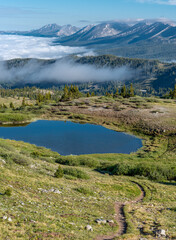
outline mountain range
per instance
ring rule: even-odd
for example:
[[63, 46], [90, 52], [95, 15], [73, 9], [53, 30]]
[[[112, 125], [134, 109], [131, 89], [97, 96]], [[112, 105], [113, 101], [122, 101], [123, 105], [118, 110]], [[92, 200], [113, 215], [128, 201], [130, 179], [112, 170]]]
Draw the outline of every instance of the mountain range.
[[171, 24], [159, 22], [155, 22], [151, 24], [144, 22], [140, 22], [132, 26], [130, 26], [124, 23], [115, 22], [111, 23], [104, 23], [94, 26], [90, 25], [67, 37], [61, 39], [60, 42], [62, 43], [66, 43], [70, 45], [81, 45], [108, 44], [112, 43], [125, 44], [131, 44], [138, 43], [144, 41], [155, 41], [176, 42], [176, 26], [172, 26]]
[[38, 37], [59, 37], [59, 38], [68, 36], [73, 34], [79, 30], [80, 28], [70, 25], [70, 24], [62, 26], [55, 24], [48, 24], [38, 29], [27, 31], [0, 31], [0, 34], [15, 35], [31, 36]]
[[82, 28], [79, 28], [71, 25], [67, 25], [61, 26], [56, 24], [52, 24], [46, 25], [39, 29], [28, 31], [10, 31], [8, 32], [4, 31], [0, 31], [0, 34], [22, 35], [26, 36], [45, 37], [55, 37], [54, 44], [59, 44], [67, 46], [85, 46], [89, 48], [93, 48], [98, 54], [112, 54], [125, 57], [146, 58], [157, 58], [161, 60], [171, 61], [176, 59], [176, 25], [172, 23], [164, 21], [156, 21], [142, 20], [134, 23], [113, 21], [109, 22], [105, 22], [95, 25], [88, 25]]
[[171, 23], [158, 21], [159, 22], [141, 21], [134, 24], [127, 23], [123, 22], [117, 22], [113, 21], [111, 22], [105, 22], [95, 25], [88, 25], [82, 28], [76, 27], [69, 24], [62, 26], [55, 24], [49, 24], [42, 27], [38, 29], [27, 31], [0, 31], [0, 34], [11, 34], [31, 36], [46, 37], [58, 37], [59, 41], [63, 43], [66, 43], [74, 45], [78, 44], [80, 45], [99, 44], [112, 43], [116, 42], [117, 43], [126, 43], [130, 44], [135, 43], [142, 41], [149, 40], [172, 41], [176, 42], [176, 26]]
[[136, 58], [157, 59], [164, 61], [171, 61], [176, 60], [176, 26], [171, 23], [158, 21], [154, 22], [148, 21], [140, 21], [134, 24], [129, 24], [116, 22], [97, 24], [99, 25], [93, 26], [89, 25], [81, 29], [77, 32], [69, 36], [58, 39], [54, 43], [69, 46], [85, 46], [89, 48], [93, 48], [97, 54], [111, 54], [124, 57]]

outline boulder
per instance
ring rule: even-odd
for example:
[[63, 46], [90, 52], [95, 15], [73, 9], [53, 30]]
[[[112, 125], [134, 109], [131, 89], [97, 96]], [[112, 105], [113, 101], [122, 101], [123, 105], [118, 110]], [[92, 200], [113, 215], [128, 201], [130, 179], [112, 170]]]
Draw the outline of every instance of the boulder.
[[88, 225], [84, 228], [88, 231], [93, 231], [93, 229], [91, 225]]
[[159, 237], [166, 237], [166, 231], [163, 229], [158, 230], [156, 231], [156, 235]]
[[12, 222], [12, 220], [10, 216], [8, 219], [9, 222]]
[[99, 224], [106, 224], [107, 222], [107, 220], [101, 219], [96, 219], [95, 222]]
[[158, 231], [159, 234], [164, 237], [166, 236], [166, 231], [163, 229], [162, 229]]
[[114, 224], [114, 221], [113, 220], [109, 220], [106, 222], [113, 224]]
[[4, 164], [6, 164], [6, 161], [5, 160], [0, 158], [0, 162]]

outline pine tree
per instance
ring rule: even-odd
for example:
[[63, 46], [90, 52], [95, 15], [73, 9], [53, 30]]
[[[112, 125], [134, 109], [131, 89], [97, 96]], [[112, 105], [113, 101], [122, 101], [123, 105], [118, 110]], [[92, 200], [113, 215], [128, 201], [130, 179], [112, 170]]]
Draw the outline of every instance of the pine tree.
[[13, 109], [15, 108], [13, 103], [11, 101], [10, 103], [10, 108]]
[[126, 93], [126, 97], [129, 98], [130, 96], [130, 92], [129, 88], [127, 88]]
[[63, 170], [60, 165], [54, 174], [55, 177], [58, 178], [62, 178], [64, 174]]
[[126, 96], [126, 88], [125, 83], [121, 90], [121, 96], [125, 98]]
[[176, 85], [175, 83], [174, 89], [172, 93], [172, 98], [175, 99], [176, 99]]
[[64, 90], [64, 92], [61, 99], [63, 100], [67, 100], [69, 97], [69, 89], [67, 85], [65, 85]]
[[134, 97], [134, 91], [133, 84], [131, 82], [130, 89], [130, 97]]
[[3, 102], [3, 108], [6, 109], [7, 109], [7, 107]]
[[39, 100], [37, 98], [36, 103], [36, 105], [39, 106], [40, 104]]
[[87, 93], [87, 97], [90, 97], [90, 93], [88, 91]]
[[113, 97], [118, 97], [119, 95], [119, 91], [117, 87], [115, 94], [114, 93]]
[[22, 104], [21, 106], [24, 107], [26, 106], [25, 99], [25, 97], [23, 97]]

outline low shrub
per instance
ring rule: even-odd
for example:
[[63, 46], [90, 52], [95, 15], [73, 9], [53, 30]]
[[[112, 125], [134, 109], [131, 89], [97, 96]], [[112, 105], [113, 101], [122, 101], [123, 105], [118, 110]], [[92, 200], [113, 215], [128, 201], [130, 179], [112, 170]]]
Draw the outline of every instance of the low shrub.
[[89, 179], [90, 178], [88, 174], [81, 170], [74, 168], [65, 168], [64, 170], [64, 174], [73, 176], [74, 177], [82, 179]]
[[62, 178], [64, 174], [64, 172], [61, 166], [60, 165], [54, 174], [55, 177], [58, 178]]
[[14, 113], [0, 113], [0, 121], [3, 122], [20, 122], [30, 120], [32, 116], [28, 115], [29, 114]]
[[100, 163], [97, 159], [93, 159], [87, 158], [83, 157], [85, 158], [81, 158], [80, 161], [80, 165], [82, 166], [86, 166], [92, 168], [98, 167], [100, 164]]
[[9, 196], [13, 195], [12, 194], [12, 189], [9, 188], [5, 190], [4, 195]]
[[85, 195], [94, 195], [94, 192], [87, 188], [81, 187], [74, 189], [79, 192], [80, 193], [81, 193]]
[[0, 148], [0, 157], [4, 159], [8, 162], [11, 161], [10, 153], [6, 150], [2, 148]]
[[164, 180], [176, 180], [176, 167], [174, 167], [166, 165], [159, 165], [157, 164], [153, 165], [146, 163], [135, 164], [127, 163], [119, 163], [115, 165], [105, 168], [107, 169], [102, 169], [108, 171], [115, 175], [137, 176], [146, 177], [151, 180], [163, 181]]
[[40, 154], [38, 151], [33, 151], [31, 154], [32, 157], [37, 158], [41, 155]]
[[11, 154], [11, 159], [12, 159], [14, 163], [24, 166], [28, 166], [30, 163], [30, 162], [29, 158], [25, 156], [18, 153], [13, 153], [15, 154]]
[[74, 166], [86, 166], [92, 168], [94, 168], [100, 166], [100, 161], [95, 159], [92, 159], [84, 157], [83, 158], [81, 157], [78, 158], [78, 157], [68, 156], [70, 157], [62, 157], [58, 158], [55, 162], [63, 165]]
[[77, 159], [71, 157], [65, 158], [59, 157], [55, 162], [63, 165], [74, 166], [79, 166], [80, 165], [80, 161]]

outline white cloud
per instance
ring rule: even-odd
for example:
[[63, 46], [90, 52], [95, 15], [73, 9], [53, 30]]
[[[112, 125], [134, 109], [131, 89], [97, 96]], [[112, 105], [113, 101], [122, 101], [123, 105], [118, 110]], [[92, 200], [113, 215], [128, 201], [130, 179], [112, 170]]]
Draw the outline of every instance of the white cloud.
[[128, 80], [133, 78], [135, 74], [133, 70], [127, 67], [113, 68], [107, 67], [97, 68], [96, 66], [85, 64], [80, 64], [70, 61], [57, 60], [56, 62], [52, 64], [44, 65], [40, 62], [36, 60], [30, 60], [26, 65], [17, 67], [7, 68], [6, 64], [0, 63], [0, 84], [5, 84], [7, 83], [12, 85], [12, 86], [16, 85], [21, 86], [29, 83], [33, 84], [44, 83], [62, 83], [95, 82], [101, 82], [114, 80], [115, 81], [119, 81]]
[[52, 41], [55, 39], [47, 38], [31, 37], [12, 35], [0, 35], [0, 60], [7, 60], [17, 58], [36, 58], [45, 59], [60, 58], [70, 54], [79, 53], [83, 53], [87, 52], [88, 55], [88, 53], [86, 49], [82, 47], [72, 47], [57, 45], [56, 46], [52, 45]]
[[176, 5], [176, 0], [137, 0], [138, 2], [145, 3], [152, 3], [164, 5]]

